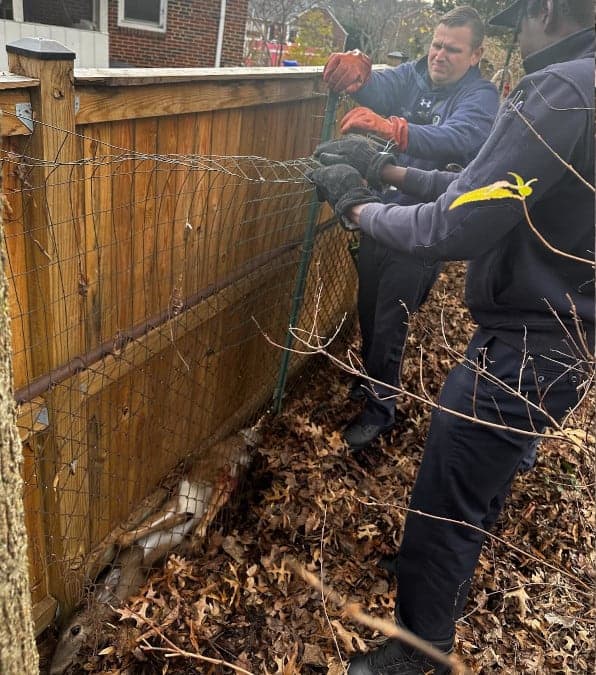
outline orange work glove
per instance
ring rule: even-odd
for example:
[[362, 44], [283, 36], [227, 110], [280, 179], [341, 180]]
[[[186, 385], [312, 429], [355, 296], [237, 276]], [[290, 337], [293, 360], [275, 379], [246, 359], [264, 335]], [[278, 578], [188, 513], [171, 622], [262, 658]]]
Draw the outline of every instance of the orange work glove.
[[366, 107], [356, 107], [346, 114], [341, 121], [340, 130], [342, 134], [351, 133], [372, 133], [387, 140], [392, 140], [396, 145], [400, 151], [406, 151], [408, 143], [408, 123], [405, 118], [394, 116], [387, 118], [382, 117]]
[[372, 63], [370, 58], [365, 54], [356, 49], [345, 53], [332, 53], [329, 58], [325, 66], [323, 73], [323, 81], [326, 82], [331, 90], [336, 93], [343, 93], [352, 94], [359, 90], [368, 79], [371, 72]]

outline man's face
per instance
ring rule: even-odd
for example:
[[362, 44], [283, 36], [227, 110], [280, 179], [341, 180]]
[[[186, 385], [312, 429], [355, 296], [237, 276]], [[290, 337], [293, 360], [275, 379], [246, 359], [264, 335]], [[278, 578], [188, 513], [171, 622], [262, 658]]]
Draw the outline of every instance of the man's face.
[[454, 84], [466, 74], [470, 67], [477, 65], [482, 55], [482, 47], [472, 49], [472, 34], [470, 26], [455, 26], [451, 27], [439, 24], [434, 33], [428, 56], [428, 70], [432, 83], [440, 87]]
[[534, 16], [529, 16], [525, 11], [521, 21], [519, 34], [518, 38], [521, 56], [525, 59], [528, 56], [548, 46], [550, 42], [544, 28], [545, 12], [541, 11]]

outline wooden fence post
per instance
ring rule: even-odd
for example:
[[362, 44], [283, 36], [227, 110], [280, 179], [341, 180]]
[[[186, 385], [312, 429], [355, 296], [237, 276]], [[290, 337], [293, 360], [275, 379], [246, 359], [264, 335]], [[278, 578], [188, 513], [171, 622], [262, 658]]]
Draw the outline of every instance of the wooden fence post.
[[[31, 105], [34, 128], [26, 152], [32, 159], [23, 184], [23, 204], [26, 238], [27, 275], [31, 275], [29, 298], [33, 372], [30, 379], [49, 372], [82, 353], [84, 342], [82, 315], [84, 299], [80, 291], [85, 272], [82, 206], [79, 195], [84, 192], [79, 180], [77, 142], [75, 131], [74, 53], [56, 41], [42, 38], [26, 38], [6, 45], [11, 73], [38, 79], [40, 85], [31, 92]], [[45, 395], [49, 419], [48, 435], [38, 439], [36, 452], [43, 484], [45, 517], [49, 559], [48, 572], [50, 590], [67, 610], [79, 599], [81, 579], [78, 569], [89, 544], [89, 492], [85, 436], [84, 401], [78, 377], [73, 377], [68, 387], [56, 386]]]
[[72, 168], [68, 164], [76, 160], [74, 76], [73, 67], [75, 53], [52, 40], [37, 38], [26, 38], [6, 45], [11, 73], [38, 79], [40, 85], [31, 91], [32, 111], [34, 129], [27, 151], [36, 160], [43, 159], [48, 164], [32, 168], [28, 181], [34, 189], [26, 193], [25, 206], [27, 217], [29, 256], [28, 271], [35, 269], [39, 279], [32, 315], [32, 343], [36, 345], [33, 361], [35, 377], [61, 365], [80, 352], [77, 321], [78, 305], [77, 280], [77, 244], [73, 208], [67, 189]]

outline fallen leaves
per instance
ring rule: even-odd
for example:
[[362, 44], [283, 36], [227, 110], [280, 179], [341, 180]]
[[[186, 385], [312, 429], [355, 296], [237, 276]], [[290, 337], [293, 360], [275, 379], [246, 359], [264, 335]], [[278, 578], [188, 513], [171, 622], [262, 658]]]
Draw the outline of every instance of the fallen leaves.
[[[313, 358], [312, 377], [287, 401], [283, 415], [267, 420], [257, 462], [242, 485], [240, 506], [218, 518], [202, 548], [180, 557], [171, 556], [165, 567], [154, 572], [142, 593], [119, 612], [123, 622], [137, 631], [132, 639], [118, 636], [92, 661], [95, 671], [230, 674], [231, 668], [181, 657], [166, 659], [161, 652], [138, 649], [147, 641], [157, 648], [166, 647], [153, 625], [179, 648], [228, 663], [254, 673], [276, 675], [344, 674], [343, 665], [354, 651], [368, 649], [380, 636], [349, 621], [330, 601], [323, 604], [321, 594], [294, 577], [283, 562], [288, 555], [375, 617], [391, 618], [396, 592], [395, 581], [378, 563], [382, 557], [396, 554], [405, 513], [390, 505], [406, 506], [419, 464], [430, 412], [414, 400], [399, 398], [400, 419], [389, 441], [384, 440], [358, 463], [347, 450], [339, 432], [359, 408], [347, 399], [349, 379], [323, 360]], [[583, 586], [499, 542], [487, 541], [475, 576], [466, 615], [459, 624], [457, 649], [474, 673], [538, 673], [589, 672], [594, 659], [592, 632], [595, 619], [589, 587], [594, 584], [594, 542], [593, 456], [554, 437], [541, 443], [537, 469], [516, 479], [496, 533], [519, 548], [585, 582]], [[473, 325], [462, 302], [463, 265], [448, 265], [424, 308], [417, 314], [410, 336], [403, 377], [410, 390], [423, 386], [434, 396], [452, 364], [435, 333], [443, 327], [453, 347], [462, 348]], [[578, 423], [568, 432], [574, 441], [594, 437], [594, 430]]]

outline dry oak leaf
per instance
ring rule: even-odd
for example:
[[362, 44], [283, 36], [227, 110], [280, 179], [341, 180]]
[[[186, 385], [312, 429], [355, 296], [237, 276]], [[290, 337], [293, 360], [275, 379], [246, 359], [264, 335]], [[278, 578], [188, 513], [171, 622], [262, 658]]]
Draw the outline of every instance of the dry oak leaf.
[[357, 539], [367, 539], [371, 540], [375, 537], [380, 535], [380, 532], [377, 526], [369, 523], [358, 528], [357, 535]]
[[510, 591], [504, 594], [504, 599], [511, 598], [517, 599], [519, 606], [519, 610], [520, 618], [523, 622], [526, 617], [528, 608], [528, 604], [529, 597], [523, 586], [513, 591]]
[[335, 431], [325, 437], [328, 445], [334, 452], [338, 452], [346, 447], [346, 444], [340, 432]]
[[345, 628], [339, 620], [332, 620], [331, 624], [334, 630], [346, 649], [350, 652], [359, 651], [367, 651], [366, 645], [363, 639], [356, 633]]
[[309, 643], [304, 643], [304, 651], [302, 659], [303, 663], [309, 665], [313, 665], [322, 666], [326, 665], [326, 659], [322, 650], [318, 645], [314, 645]]
[[236, 537], [230, 535], [225, 537], [221, 545], [223, 550], [238, 563], [242, 565], [245, 551], [244, 546], [239, 543]]
[[552, 625], [560, 625], [566, 628], [570, 628], [576, 623], [576, 619], [573, 617], [567, 617], [561, 616], [555, 613], [547, 613], [544, 615], [547, 622]]
[[121, 608], [116, 608], [115, 611], [119, 616], [119, 621], [129, 620], [133, 620], [137, 628], [139, 628], [146, 624], [150, 623], [151, 619], [147, 617], [147, 613], [156, 603], [156, 598], [149, 596], [149, 591], [153, 589], [151, 587], [148, 591], [145, 597], [140, 596], [129, 599], [129, 604]]

